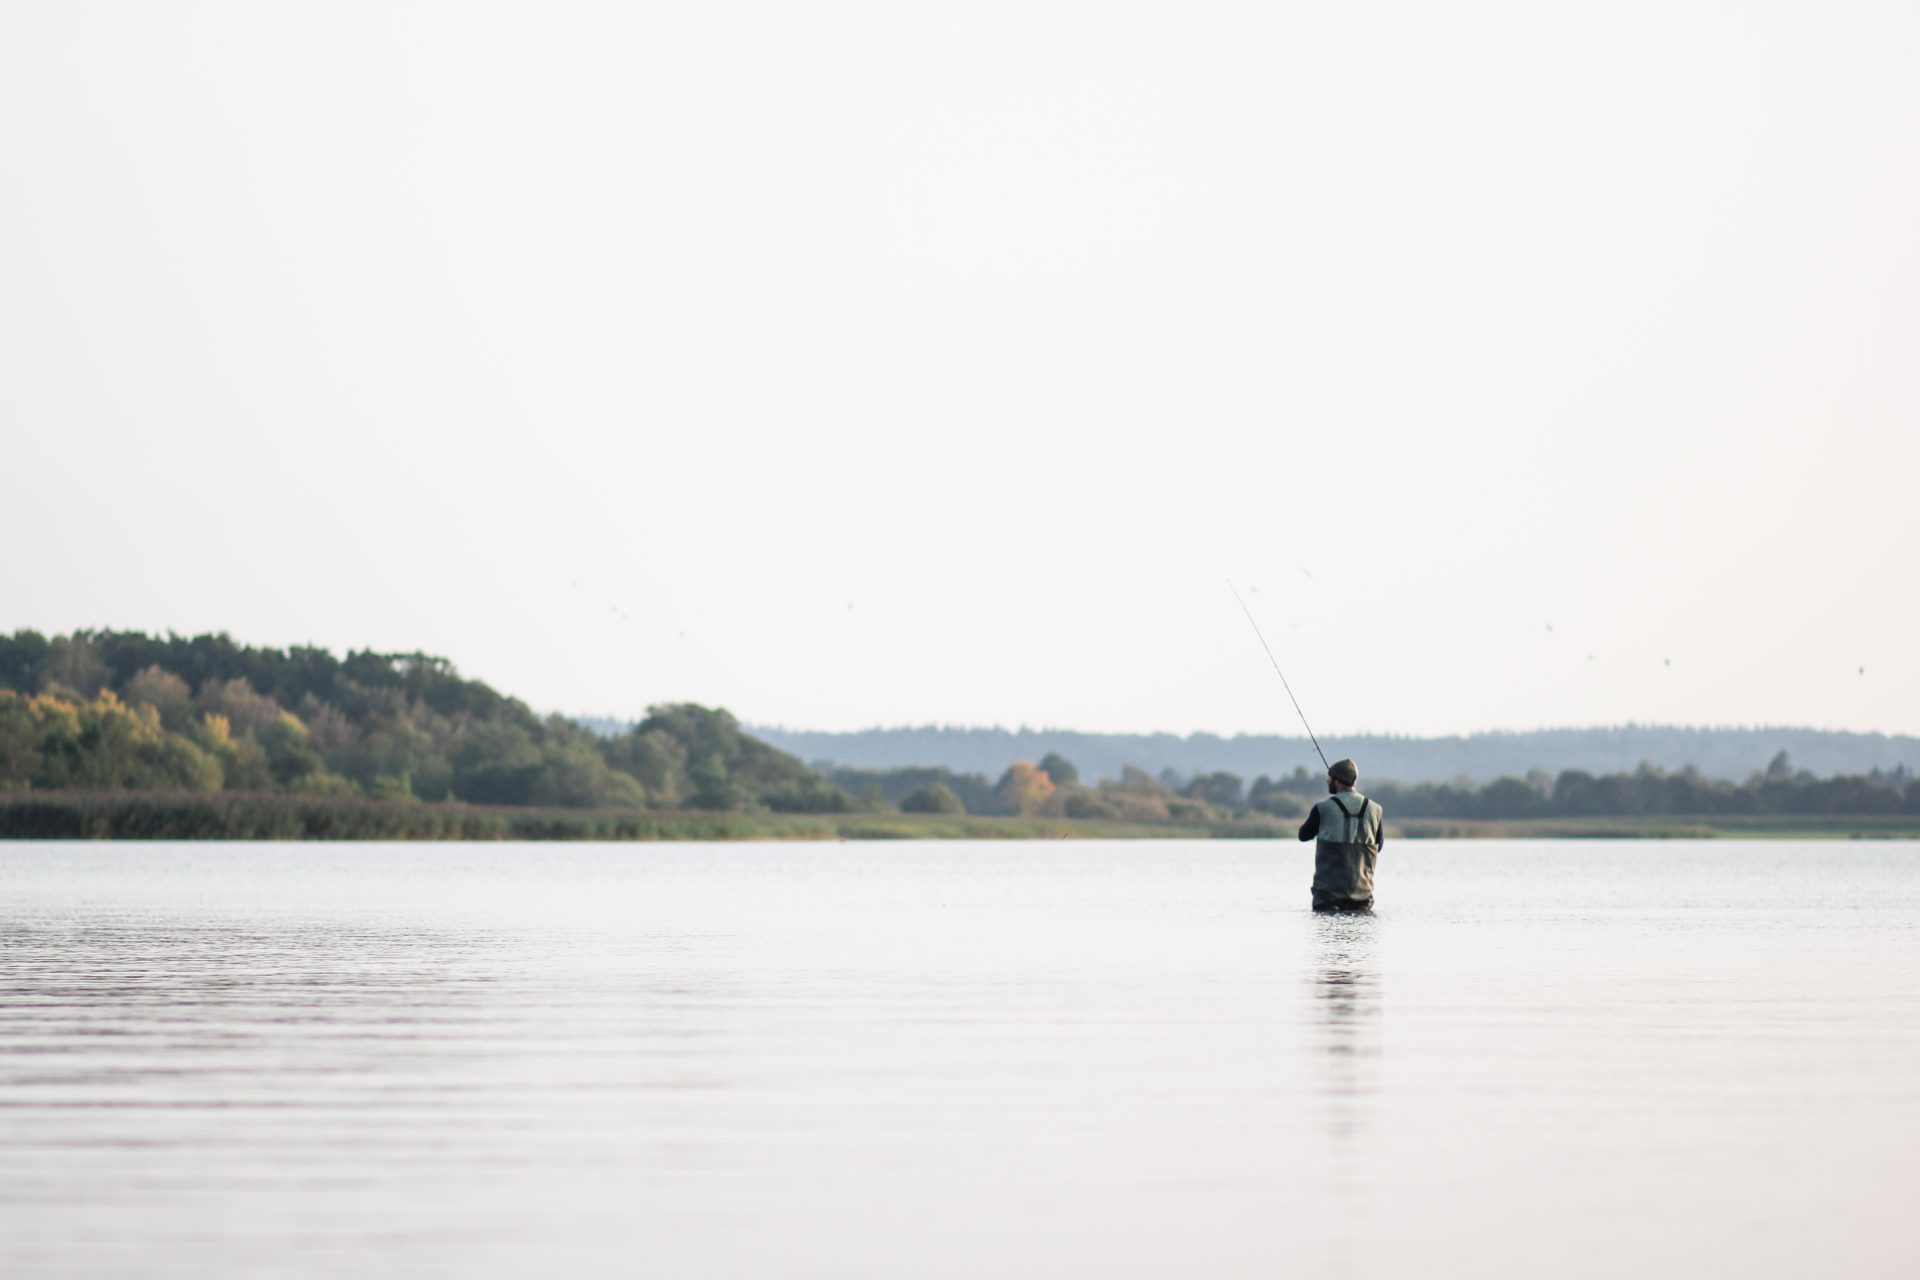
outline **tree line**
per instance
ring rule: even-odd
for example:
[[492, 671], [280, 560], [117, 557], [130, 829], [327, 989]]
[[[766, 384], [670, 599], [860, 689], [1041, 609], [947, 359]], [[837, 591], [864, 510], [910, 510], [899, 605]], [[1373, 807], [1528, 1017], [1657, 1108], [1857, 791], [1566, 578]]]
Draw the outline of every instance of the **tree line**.
[[[1359, 759], [1372, 777], [1406, 783], [1453, 784], [1464, 778], [1478, 785], [1541, 768], [1556, 776], [1566, 769], [1598, 775], [1630, 773], [1643, 761], [1693, 765], [1710, 778], [1742, 781], [1782, 748], [1789, 751], [1795, 764], [1820, 776], [1865, 775], [1875, 768], [1920, 770], [1920, 737], [1778, 726], [1702, 727], [1629, 724], [1541, 730], [1505, 731], [1423, 738], [1381, 734], [1341, 734], [1338, 753]], [[822, 733], [749, 723], [753, 735], [804, 760], [865, 769], [944, 766], [958, 773], [977, 772], [995, 780], [1011, 760], [1035, 760], [1052, 751], [1074, 761], [1083, 776], [1116, 778], [1128, 764], [1158, 775], [1168, 768], [1187, 778], [1225, 770], [1249, 781], [1274, 770], [1274, 762], [1313, 761], [1315, 749], [1306, 738], [1264, 734], [1098, 734], [1051, 728], [906, 727]]]
[[[840, 814], [858, 812], [1041, 817], [1151, 824], [1295, 821], [1324, 794], [1324, 777], [1305, 768], [1248, 782], [1230, 771], [1150, 774], [1133, 766], [1091, 783], [1057, 750], [1012, 765], [997, 776], [942, 767], [848, 768], [821, 762], [812, 767], [745, 732], [729, 712], [689, 704], [662, 704], [621, 733], [604, 734], [561, 716], [542, 716], [429, 654], [254, 648], [222, 635], [152, 637], [138, 632], [86, 631], [51, 638], [22, 630], [0, 638], [0, 791], [229, 793], [562, 809]], [[1906, 767], [1824, 779], [1794, 767], [1783, 751], [1742, 783], [1710, 778], [1689, 767], [1671, 773], [1647, 763], [1630, 772], [1538, 771], [1485, 784], [1362, 782], [1393, 818], [1512, 819], [1576, 817], [1920, 814], [1920, 785]]]
[[[1575, 769], [1498, 779], [1480, 786], [1470, 783], [1404, 785], [1363, 780], [1363, 791], [1381, 803], [1391, 818], [1436, 818], [1489, 821], [1580, 817], [1723, 816], [1920, 815], [1920, 781], [1904, 766], [1857, 775], [1823, 778], [1796, 768], [1782, 751], [1767, 766], [1740, 783], [1706, 777], [1691, 767], [1670, 772], [1649, 763], [1629, 772], [1598, 775]], [[861, 808], [984, 815], [1005, 814], [1159, 822], [1300, 819], [1325, 793], [1325, 776], [1302, 767], [1282, 777], [1258, 776], [1250, 784], [1236, 774], [1220, 771], [1184, 776], [1168, 769], [1155, 776], [1124, 766], [1121, 778], [1082, 786], [1077, 768], [1056, 753], [1034, 764], [1016, 763], [994, 783], [982, 774], [927, 768], [878, 770], [829, 767], [828, 778]]]
[[797, 760], [744, 733], [728, 712], [687, 704], [661, 705], [627, 733], [605, 738], [562, 716], [537, 716], [523, 703], [460, 675], [447, 660], [418, 653], [353, 652], [341, 659], [319, 648], [272, 649], [243, 645], [224, 635], [154, 637], [135, 632], [87, 631], [52, 637], [24, 630], [0, 638], [0, 790], [69, 791], [224, 792], [561, 808], [846, 811], [851, 799]]
[[1408, 818], [1517, 819], [1563, 817], [1693, 816], [1711, 817], [1920, 815], [1920, 782], [1906, 766], [1825, 778], [1794, 768], [1787, 752], [1780, 751], [1767, 766], [1740, 782], [1708, 778], [1690, 767], [1671, 772], [1647, 763], [1630, 772], [1597, 775], [1580, 770], [1565, 770], [1551, 777], [1541, 772], [1499, 779], [1483, 786], [1430, 784], [1402, 788], [1388, 783], [1364, 789], [1392, 814]]
[[1121, 777], [1084, 784], [1077, 768], [1058, 753], [1047, 753], [1037, 762], [1017, 761], [995, 781], [980, 773], [959, 773], [942, 767], [887, 769], [824, 768], [827, 780], [852, 798], [855, 808], [870, 811], [985, 816], [1016, 815], [1154, 824], [1185, 821], [1210, 822], [1245, 814], [1207, 804], [1198, 794], [1185, 794], [1135, 767], [1123, 767]]

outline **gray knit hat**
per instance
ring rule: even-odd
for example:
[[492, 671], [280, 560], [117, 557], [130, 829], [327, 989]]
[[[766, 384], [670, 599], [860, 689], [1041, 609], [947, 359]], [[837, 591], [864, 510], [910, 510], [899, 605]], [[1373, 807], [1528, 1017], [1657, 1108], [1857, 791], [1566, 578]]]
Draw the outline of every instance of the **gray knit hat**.
[[1328, 773], [1331, 778], [1349, 785], [1355, 785], [1359, 776], [1357, 766], [1351, 758], [1343, 758], [1334, 762], [1329, 768]]

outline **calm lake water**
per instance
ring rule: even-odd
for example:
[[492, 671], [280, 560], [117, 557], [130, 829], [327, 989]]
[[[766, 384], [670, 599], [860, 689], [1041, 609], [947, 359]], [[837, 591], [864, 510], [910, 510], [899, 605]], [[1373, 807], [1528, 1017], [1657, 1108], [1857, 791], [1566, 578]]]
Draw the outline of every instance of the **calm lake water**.
[[557, 846], [0, 844], [0, 1272], [7, 1276], [644, 1275], [665, 1277], [1916, 1276], [1920, 1262], [1920, 844], [1414, 842], [1388, 846], [1374, 917], [1315, 917], [1306, 910], [1309, 850], [1289, 842], [1100, 842]]

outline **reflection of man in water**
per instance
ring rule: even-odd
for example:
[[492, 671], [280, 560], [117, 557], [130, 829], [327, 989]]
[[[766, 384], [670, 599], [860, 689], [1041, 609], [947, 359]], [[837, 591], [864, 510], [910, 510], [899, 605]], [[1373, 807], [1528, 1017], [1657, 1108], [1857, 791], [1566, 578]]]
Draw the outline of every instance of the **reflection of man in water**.
[[1329, 766], [1329, 797], [1315, 805], [1299, 829], [1300, 841], [1317, 840], [1315, 871], [1312, 887], [1312, 904], [1314, 911], [1366, 911], [1373, 905], [1373, 879], [1377, 857], [1384, 840], [1383, 810], [1355, 789], [1359, 772], [1353, 760], [1342, 758]]

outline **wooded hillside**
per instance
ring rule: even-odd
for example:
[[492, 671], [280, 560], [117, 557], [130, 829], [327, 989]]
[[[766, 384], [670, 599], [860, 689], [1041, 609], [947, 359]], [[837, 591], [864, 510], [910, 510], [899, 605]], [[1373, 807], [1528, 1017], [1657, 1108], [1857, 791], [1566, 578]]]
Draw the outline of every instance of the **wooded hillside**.
[[841, 811], [850, 806], [846, 796], [795, 759], [744, 733], [728, 712], [687, 704], [657, 706], [645, 720], [613, 738], [593, 733], [560, 716], [538, 717], [524, 703], [459, 674], [447, 660], [418, 653], [353, 652], [340, 659], [322, 648], [252, 648], [223, 635], [153, 637], [135, 632], [83, 632], [51, 638], [25, 630], [0, 639], [0, 790], [244, 792], [573, 808]]

